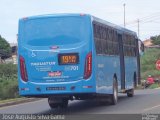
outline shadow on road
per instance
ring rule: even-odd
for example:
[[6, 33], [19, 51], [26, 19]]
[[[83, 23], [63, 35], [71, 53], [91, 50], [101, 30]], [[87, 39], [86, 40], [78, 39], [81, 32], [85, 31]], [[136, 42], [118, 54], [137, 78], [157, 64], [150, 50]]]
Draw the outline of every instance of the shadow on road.
[[133, 98], [129, 98], [125, 95], [120, 95], [118, 98], [118, 104], [116, 105], [110, 105], [109, 103], [105, 105], [102, 105], [97, 102], [92, 100], [74, 101], [69, 102], [69, 104], [68, 108], [64, 109], [50, 109], [39, 114], [64, 114], [66, 115], [67, 113], [68, 115], [71, 114], [88, 114], [93, 112], [87, 112], [90, 111], [102, 110], [104, 109], [109, 111], [111, 108], [114, 109], [112, 108], [117, 109], [115, 108], [122, 105], [120, 104], [126, 104], [124, 103], [131, 101], [129, 100], [134, 99], [132, 100], [136, 99], [140, 97], [143, 97], [143, 95], [135, 95]]

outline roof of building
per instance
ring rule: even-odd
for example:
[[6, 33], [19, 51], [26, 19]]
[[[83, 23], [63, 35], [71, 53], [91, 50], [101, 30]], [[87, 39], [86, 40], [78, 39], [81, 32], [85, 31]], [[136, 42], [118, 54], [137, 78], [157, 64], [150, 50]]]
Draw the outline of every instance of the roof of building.
[[151, 39], [148, 39], [143, 41], [144, 45], [144, 46], [149, 47], [147, 46], [152, 46], [153, 44]]

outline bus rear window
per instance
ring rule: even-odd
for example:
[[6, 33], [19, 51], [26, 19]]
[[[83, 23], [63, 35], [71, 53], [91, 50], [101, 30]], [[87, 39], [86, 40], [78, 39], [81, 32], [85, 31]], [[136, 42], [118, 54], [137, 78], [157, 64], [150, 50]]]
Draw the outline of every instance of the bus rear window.
[[51, 18], [35, 19], [31, 19], [27, 20], [24, 24], [24, 29], [22, 32], [24, 33], [22, 33], [24, 37], [23, 40], [26, 44], [36, 46], [40, 46], [57, 45], [72, 44], [83, 41], [88, 39], [89, 35], [85, 33], [89, 33], [89, 20], [84, 17], [53, 17]]

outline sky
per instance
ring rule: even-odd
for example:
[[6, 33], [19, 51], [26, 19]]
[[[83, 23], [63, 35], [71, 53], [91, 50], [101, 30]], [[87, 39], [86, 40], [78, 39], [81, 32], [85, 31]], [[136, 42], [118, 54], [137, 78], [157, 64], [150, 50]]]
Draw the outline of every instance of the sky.
[[144, 40], [150, 38], [150, 36], [159, 35], [160, 33], [160, 0], [0, 0], [0, 35], [4, 38], [9, 42], [11, 43], [15, 43], [17, 42], [16, 37], [17, 32], [18, 34], [18, 20], [21, 18], [29, 16], [48, 14], [67, 13], [85, 13], [90, 14], [105, 20], [112, 23], [119, 25], [123, 27], [124, 25], [124, 8], [123, 4], [125, 4], [125, 11], [126, 15], [125, 19], [126, 23], [126, 28], [136, 32], [138, 32], [138, 18], [139, 20], [139, 36], [141, 40]]

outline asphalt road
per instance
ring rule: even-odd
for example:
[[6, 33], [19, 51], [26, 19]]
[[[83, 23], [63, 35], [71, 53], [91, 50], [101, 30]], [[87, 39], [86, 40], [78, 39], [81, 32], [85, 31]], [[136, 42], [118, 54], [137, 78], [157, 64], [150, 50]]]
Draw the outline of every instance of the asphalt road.
[[155, 113], [160, 114], [160, 89], [155, 89], [151, 90], [136, 90], [135, 92], [135, 96], [131, 98], [128, 98], [125, 94], [119, 95], [118, 102], [118, 104], [116, 105], [108, 105], [104, 106], [100, 105], [95, 102], [91, 101], [69, 101], [69, 107], [66, 109], [61, 109], [51, 110], [47, 102], [47, 99], [43, 99], [38, 101], [26, 103], [5, 107], [1, 107], [0, 109], [0, 113], [4, 113], [11, 114], [9, 113], [28, 114], [66, 114], [70, 115], [75, 114], [135, 114], [151, 113]]

